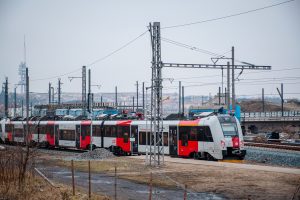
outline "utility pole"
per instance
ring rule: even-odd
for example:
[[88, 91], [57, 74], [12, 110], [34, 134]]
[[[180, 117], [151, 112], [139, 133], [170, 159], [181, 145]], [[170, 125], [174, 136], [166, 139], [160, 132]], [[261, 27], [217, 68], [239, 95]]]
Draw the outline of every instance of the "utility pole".
[[178, 112], [180, 115], [181, 111], [181, 81], [179, 81], [179, 110]]
[[262, 112], [265, 112], [265, 106], [264, 93], [264, 88], [262, 88]]
[[23, 119], [24, 115], [24, 104], [23, 106], [24, 102], [23, 104], [23, 98], [21, 101], [21, 114]]
[[133, 96], [132, 98], [133, 102], [132, 103], [132, 107], [133, 111], [131, 112], [134, 112], [135, 108], [135, 97]]
[[16, 93], [17, 87], [15, 87], [14, 90], [14, 117], [18, 116], [16, 114], [17, 100], [17, 94]]
[[221, 104], [221, 87], [219, 87], [218, 97], [219, 103], [219, 107]]
[[227, 110], [230, 111], [230, 69], [229, 62], [227, 62]]
[[182, 114], [184, 118], [185, 109], [184, 108], [185, 104], [184, 99], [185, 95], [184, 97], [184, 86], [182, 86]]
[[91, 92], [91, 69], [88, 69], [88, 94], [92, 93]]
[[283, 83], [281, 83], [281, 93], [277, 87], [277, 90], [279, 95], [281, 99], [281, 110], [282, 118], [284, 116], [283, 109], [284, 98], [283, 97]]
[[94, 150], [93, 149], [93, 93], [91, 91], [91, 69], [89, 69], [88, 72], [88, 110], [90, 117], [91, 124], [90, 125], [90, 151]]
[[144, 97], [145, 93], [144, 94], [145, 87], [144, 86], [144, 82], [142, 82], [142, 92], [143, 100], [142, 98], [143, 108], [143, 114], [145, 110], [145, 95]]
[[58, 82], [58, 105], [62, 104], [61, 103], [61, 83], [62, 85], [61, 80], [59, 77]]
[[116, 110], [118, 107], [118, 99], [117, 86], [115, 86], [115, 104]]
[[226, 107], [227, 105], [227, 90], [225, 86], [225, 93], [224, 97], [225, 101], [224, 99], [225, 102]]
[[28, 148], [28, 143], [29, 127], [29, 82], [28, 67], [26, 69], [26, 138], [25, 136], [26, 140], [26, 144]]
[[86, 66], [83, 66], [82, 69], [82, 110], [83, 116], [86, 116]]
[[48, 91], [49, 99], [49, 106], [51, 103], [51, 83], [49, 81], [49, 87]]
[[155, 21], [152, 25], [150, 22], [150, 31], [152, 51], [152, 69], [151, 92], [151, 123], [150, 146], [150, 162], [147, 162], [151, 165], [160, 166], [158, 165], [164, 164], [164, 153], [163, 138], [162, 103], [162, 73], [161, 48], [160, 23]]
[[137, 95], [136, 100], [136, 106], [137, 104], [136, 109], [136, 113], [138, 110], [138, 96], [139, 84], [137, 80], [136, 82], [136, 91], [137, 89], [136, 93], [137, 91], [136, 97]]
[[234, 57], [234, 46], [232, 46], [232, 110], [234, 113], [235, 109], [235, 75], [234, 68], [235, 70]]
[[55, 91], [54, 93], [54, 87], [51, 87], [51, 94], [52, 96], [51, 101], [53, 105], [55, 101], [54, 100]]
[[5, 100], [4, 98], [5, 102], [5, 117], [8, 118], [8, 77], [6, 77], [5, 84]]

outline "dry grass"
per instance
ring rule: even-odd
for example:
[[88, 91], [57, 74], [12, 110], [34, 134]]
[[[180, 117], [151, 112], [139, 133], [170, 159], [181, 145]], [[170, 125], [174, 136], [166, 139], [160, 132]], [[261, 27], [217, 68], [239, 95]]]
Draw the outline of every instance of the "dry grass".
[[[0, 152], [0, 199], [15, 200], [50, 200], [54, 199], [71, 200], [82, 200], [89, 199], [86, 193], [81, 189], [77, 189], [75, 197], [72, 195], [72, 191], [69, 186], [60, 184], [57, 188], [52, 186], [38, 175], [34, 170], [34, 162], [37, 156], [39, 156], [34, 149], [29, 149], [25, 147], [18, 146], [16, 147], [10, 147]], [[97, 194], [93, 194], [91, 199], [96, 200], [108, 200], [109, 198], [105, 196]]]

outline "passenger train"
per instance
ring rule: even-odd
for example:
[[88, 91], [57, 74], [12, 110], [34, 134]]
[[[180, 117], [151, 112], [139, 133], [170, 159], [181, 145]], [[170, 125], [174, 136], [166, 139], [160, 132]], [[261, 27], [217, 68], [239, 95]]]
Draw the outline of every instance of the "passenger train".
[[[0, 137], [3, 142], [10, 144], [23, 143], [27, 140], [30, 144], [44, 146], [48, 148], [73, 148], [77, 149], [102, 148], [106, 148], [117, 154], [125, 155], [138, 154], [145, 154], [147, 149], [149, 150], [150, 140], [150, 121], [144, 120], [83, 120], [79, 121], [45, 120], [29, 120], [29, 133], [25, 139], [26, 121], [17, 121], [9, 120], [1, 120], [0, 133]], [[220, 160], [229, 157], [236, 157], [242, 160], [246, 154], [241, 127], [239, 122], [234, 116], [226, 114], [217, 114], [193, 120], [163, 120], [163, 133], [162, 142], [158, 145], [164, 145], [164, 154], [167, 155], [181, 157], [188, 157]]]

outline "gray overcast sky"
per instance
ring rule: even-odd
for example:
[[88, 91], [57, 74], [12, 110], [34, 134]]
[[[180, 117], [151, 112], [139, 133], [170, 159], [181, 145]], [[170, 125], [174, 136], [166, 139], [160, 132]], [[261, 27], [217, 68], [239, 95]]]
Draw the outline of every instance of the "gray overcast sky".
[[[159, 0], [143, 1], [139, 0], [115, 1], [52, 0], [47, 1], [31, 0], [0, 0], [0, 81], [4, 82], [5, 76], [9, 76], [9, 82], [13, 84], [18, 83], [18, 65], [23, 59], [23, 36], [26, 35], [27, 55], [27, 61], [31, 81], [30, 90], [36, 92], [47, 92], [49, 80], [57, 86], [57, 78], [38, 81], [32, 81], [41, 78], [46, 78], [70, 72], [90, 63], [112, 52], [145, 31], [149, 22], [159, 21], [163, 27], [205, 20], [220, 17], [279, 3], [285, 0], [257, 0], [245, 1], [235, 0], [223, 1], [209, 0], [205, 1], [193, 0], [184, 1], [180, 0]], [[242, 74], [236, 88], [237, 95], [252, 95], [261, 93], [261, 88], [265, 87], [265, 93], [277, 95], [276, 87], [280, 87], [281, 82], [285, 83], [284, 88], [288, 98], [295, 97], [300, 98], [300, 44], [299, 40], [300, 30], [300, 1], [296, 0], [282, 5], [234, 17], [216, 21], [175, 28], [161, 30], [162, 37], [221, 54], [230, 50], [235, 45], [236, 59], [259, 65], [272, 65], [272, 71], [250, 73], [246, 71]], [[151, 60], [150, 39], [148, 32], [132, 44], [104, 60], [92, 65], [92, 83], [102, 85], [101, 89], [93, 88], [94, 92], [113, 92], [116, 84], [119, 92], [135, 91], [135, 81], [145, 81], [149, 84], [151, 73], [150, 64]], [[221, 70], [195, 69], [177, 69], [163, 68], [163, 78], [176, 78], [172, 85], [169, 81], [164, 82], [165, 92], [177, 92], [178, 80], [182, 80], [187, 95], [201, 95], [216, 94], [220, 85], [213, 84], [221, 81]], [[212, 63], [208, 55], [162, 42], [162, 62], [197, 63]], [[63, 75], [62, 80], [63, 84], [62, 91], [69, 92], [81, 92], [81, 81], [77, 79], [70, 82], [67, 77]], [[68, 76], [80, 76], [80, 70]], [[265, 78], [264, 82], [258, 78]], [[13, 85], [9, 85], [12, 91]], [[285, 70], [292, 68], [298, 69]]]

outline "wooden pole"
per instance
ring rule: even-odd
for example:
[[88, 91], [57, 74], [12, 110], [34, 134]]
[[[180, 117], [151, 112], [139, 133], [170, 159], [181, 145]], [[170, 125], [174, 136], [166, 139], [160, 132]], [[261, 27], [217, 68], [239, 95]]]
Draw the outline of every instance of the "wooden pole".
[[150, 177], [149, 190], [149, 200], [153, 199], [152, 198], [152, 172], [150, 173]]
[[88, 182], [89, 180], [89, 199], [91, 199], [91, 177], [90, 164], [90, 159], [88, 162], [88, 169], [89, 173], [88, 180], [89, 178]]
[[187, 200], [187, 185], [185, 184], [184, 196], [184, 200]]
[[74, 167], [73, 160], [71, 160], [71, 164], [72, 178], [72, 184], [73, 188], [72, 186], [73, 190], [73, 197], [75, 194], [75, 187], [74, 174]]
[[117, 200], [117, 167], [115, 164], [115, 176], [114, 189], [115, 196], [115, 200]]

